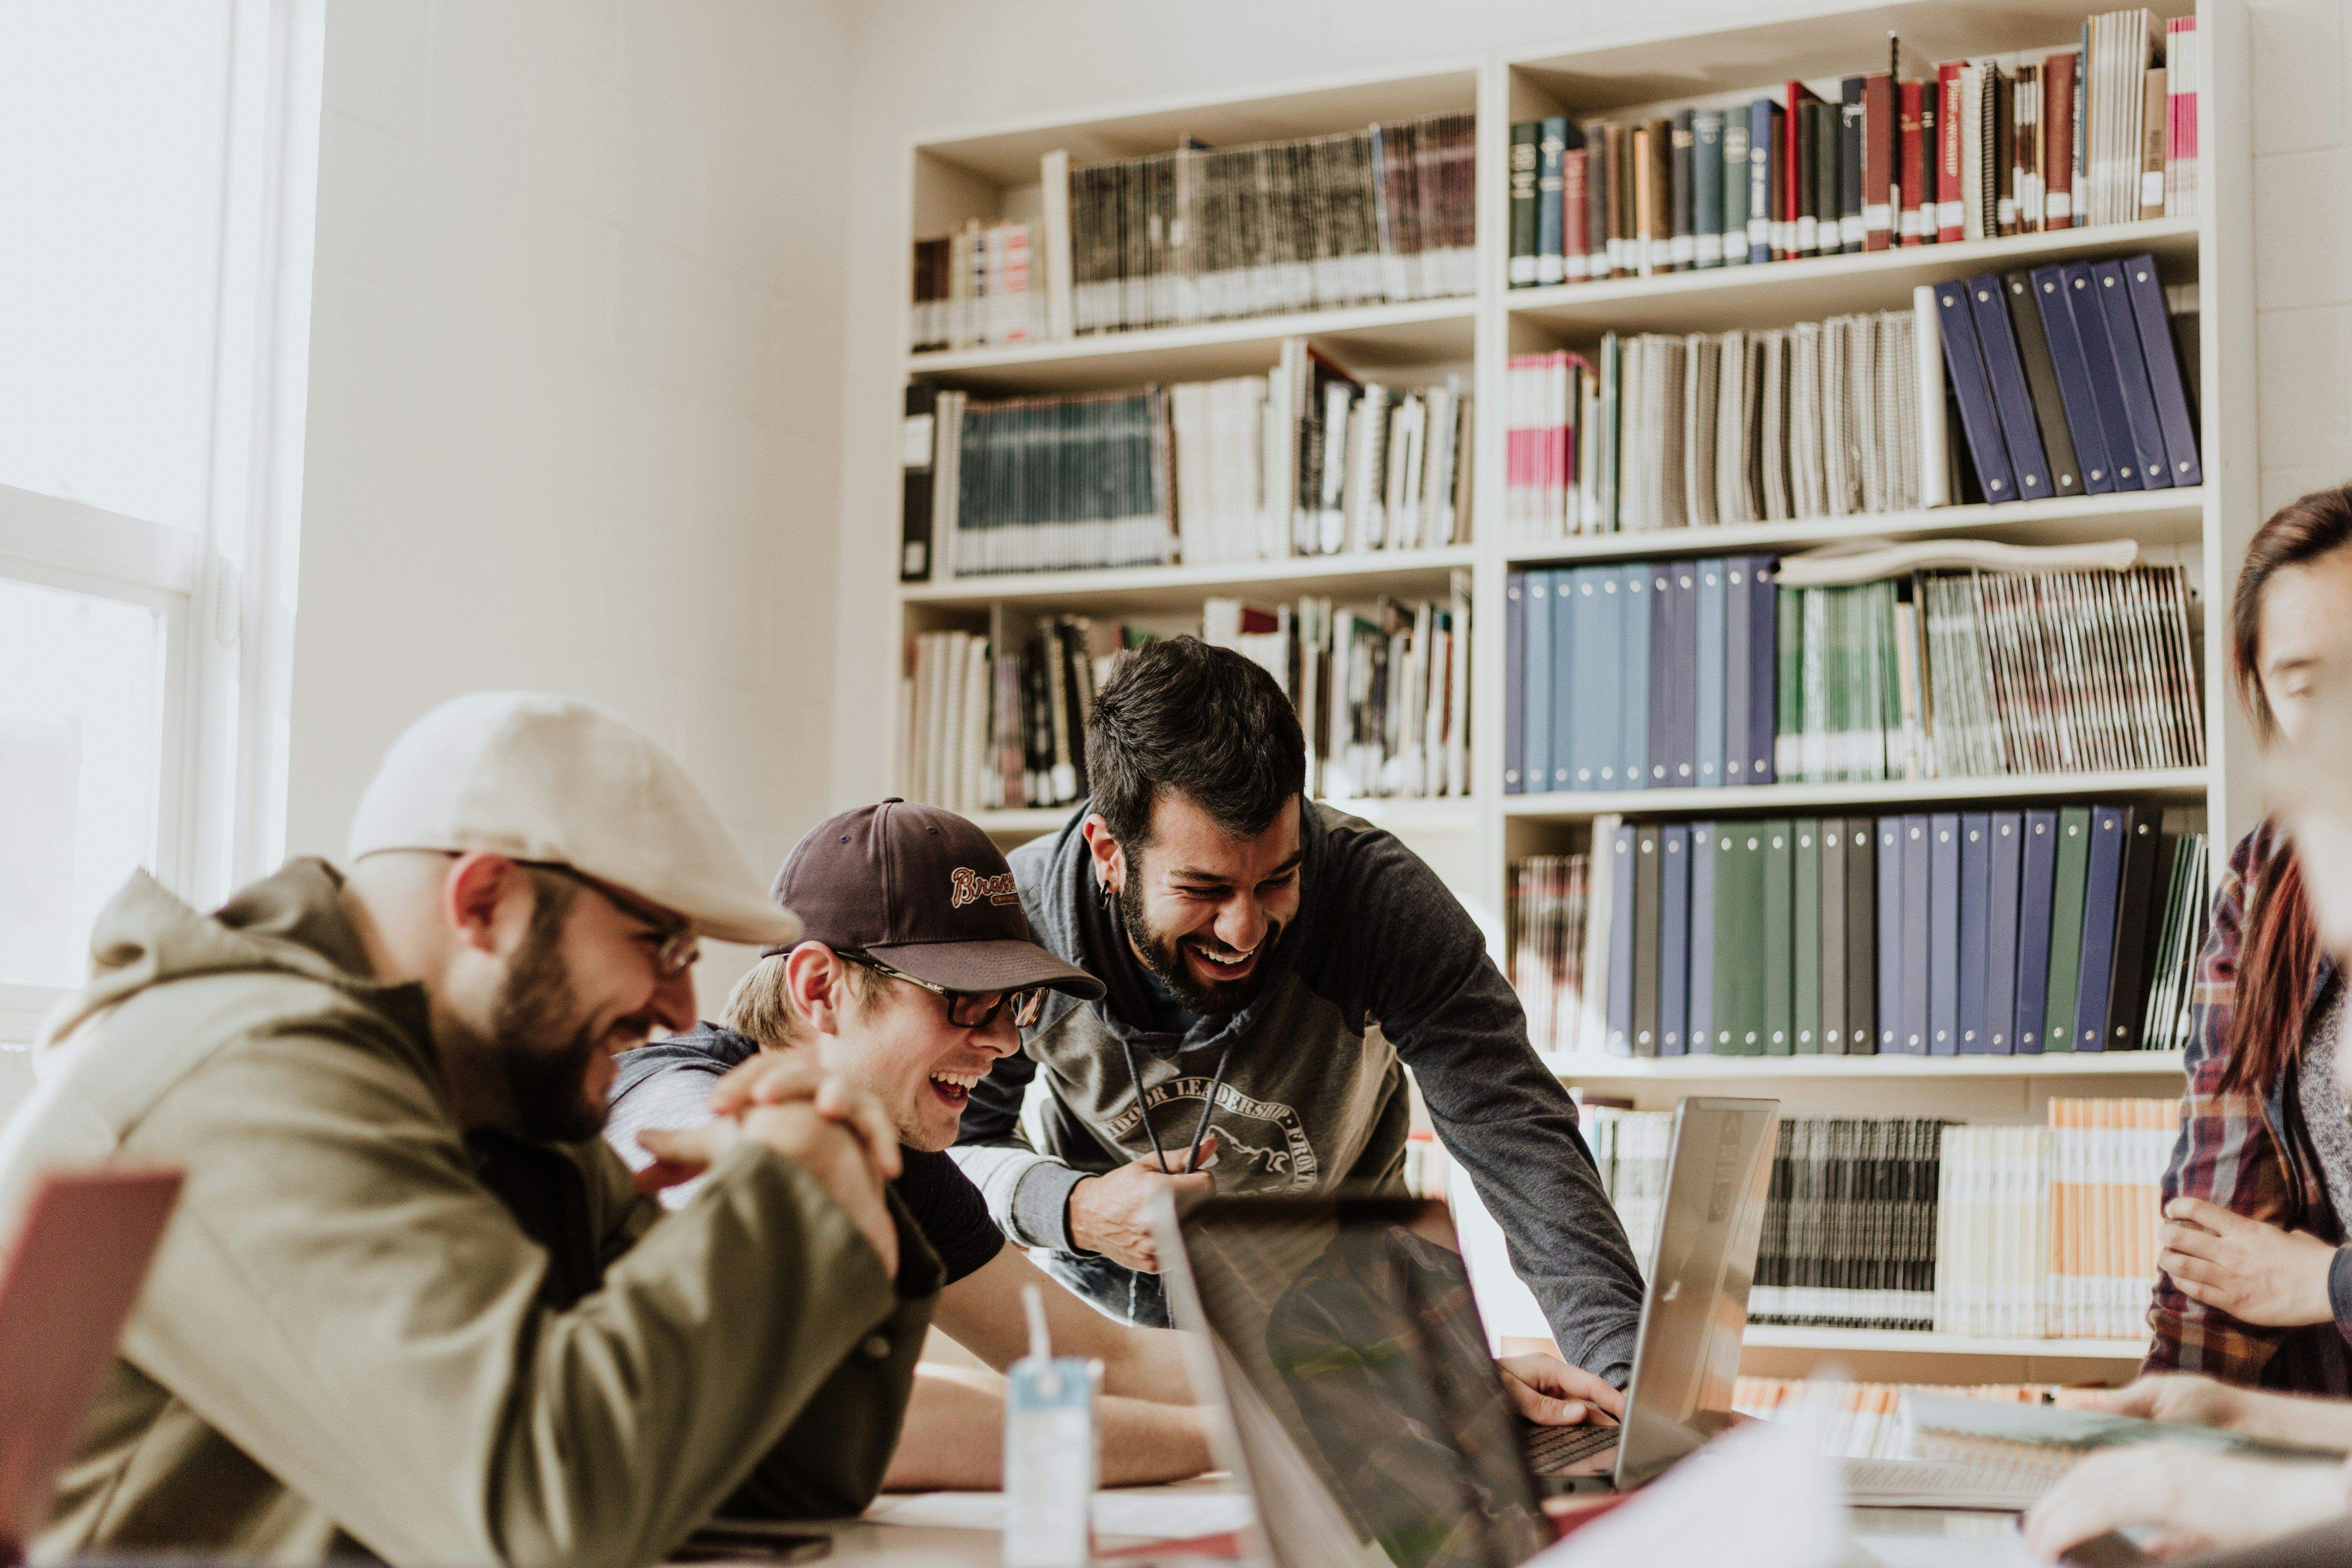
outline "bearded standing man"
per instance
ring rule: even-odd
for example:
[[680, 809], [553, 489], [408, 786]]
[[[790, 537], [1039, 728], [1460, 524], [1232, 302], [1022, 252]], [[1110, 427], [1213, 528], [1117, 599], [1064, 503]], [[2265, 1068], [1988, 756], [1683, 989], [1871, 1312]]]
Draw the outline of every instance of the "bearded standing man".
[[[1138, 1323], [1168, 1321], [1150, 1216], [1164, 1193], [1310, 1191], [1343, 1184], [1401, 1189], [1409, 1120], [1405, 1066], [1412, 1068], [1439, 1134], [1502, 1226], [1515, 1268], [1532, 1289], [1581, 1382], [1559, 1391], [1622, 1413], [1643, 1290], [1637, 1266], [1578, 1131], [1574, 1104], [1529, 1047], [1523, 1012], [1473, 921], [1426, 865], [1390, 834], [1304, 797], [1304, 739], [1290, 703], [1270, 675], [1242, 655], [1180, 637], [1123, 655], [1086, 726], [1090, 797], [1057, 835], [1020, 847], [1010, 858], [1034, 938], [1106, 984], [1100, 1002], [1052, 996], [1017, 1056], [1003, 1058], [972, 1091], [956, 1154], [1008, 1235], [1096, 1304]], [[1042, 1142], [1033, 1145], [1019, 1125], [1024, 1093], [1043, 1075]]]

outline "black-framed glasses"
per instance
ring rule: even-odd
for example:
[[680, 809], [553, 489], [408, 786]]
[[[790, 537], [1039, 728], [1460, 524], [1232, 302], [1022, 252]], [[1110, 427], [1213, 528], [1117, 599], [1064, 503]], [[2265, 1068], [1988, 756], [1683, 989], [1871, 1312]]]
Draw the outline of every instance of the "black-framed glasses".
[[957, 1027], [978, 1030], [990, 1026], [1009, 1005], [1015, 1026], [1024, 1029], [1034, 1026], [1041, 1017], [1048, 986], [1033, 986], [1007, 992], [961, 992], [905, 973], [866, 954], [841, 951], [836, 956], [886, 976], [900, 980], [938, 995], [945, 1001], [950, 1022]]
[[520, 861], [522, 865], [562, 878], [599, 893], [627, 917], [648, 926], [660, 937], [652, 959], [658, 978], [668, 981], [685, 973], [699, 960], [698, 936], [691, 921], [682, 921], [604, 881], [560, 862]]

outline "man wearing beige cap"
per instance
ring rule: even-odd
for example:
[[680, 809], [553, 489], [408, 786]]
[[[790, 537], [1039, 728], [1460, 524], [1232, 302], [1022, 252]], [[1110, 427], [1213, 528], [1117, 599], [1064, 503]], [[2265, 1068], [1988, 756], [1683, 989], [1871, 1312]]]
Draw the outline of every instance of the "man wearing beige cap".
[[299, 858], [206, 917], [139, 874], [99, 918], [89, 987], [55, 1019], [41, 1047], [39, 1088], [0, 1137], [0, 1194], [13, 1200], [42, 1167], [104, 1159], [184, 1168], [184, 1199], [58, 1493], [35, 1555], [167, 1552], [297, 1562], [369, 1554], [396, 1563], [654, 1563], [715, 1512], [840, 1513], [863, 1507], [887, 1463], [940, 1273], [937, 1258], [883, 1184], [900, 1168], [890, 1121], [866, 1092], [804, 1065], [756, 1061], [717, 1086], [712, 1121], [650, 1140], [669, 1175], [704, 1174], [693, 1199], [667, 1215], [598, 1138], [614, 1053], [691, 1021], [696, 939], [788, 942], [799, 923], [765, 897], [694, 787], [659, 748], [599, 710], [561, 699], [497, 692], [457, 700], [428, 714], [394, 744], [357, 812], [347, 873]]

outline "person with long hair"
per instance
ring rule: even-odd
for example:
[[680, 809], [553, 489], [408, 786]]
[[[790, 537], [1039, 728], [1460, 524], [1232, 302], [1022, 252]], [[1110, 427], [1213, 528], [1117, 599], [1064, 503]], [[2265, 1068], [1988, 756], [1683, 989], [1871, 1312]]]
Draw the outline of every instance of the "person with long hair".
[[[2163, 1180], [2165, 1222], [2149, 1321], [2154, 1334], [2146, 1371], [2202, 1373], [2223, 1381], [2311, 1393], [2352, 1394], [2352, 1248], [2346, 1247], [2345, 1218], [2352, 1215], [2352, 1113], [2333, 1067], [2345, 1040], [2347, 994], [2340, 965], [2319, 943], [2301, 866], [2284, 830], [2267, 818], [2234, 847], [2199, 963], [2180, 1137]], [[2297, 739], [2322, 674], [2343, 668], [2352, 648], [2352, 485], [2310, 493], [2276, 511], [2248, 543], [2230, 623], [2232, 679], [2264, 749]]]

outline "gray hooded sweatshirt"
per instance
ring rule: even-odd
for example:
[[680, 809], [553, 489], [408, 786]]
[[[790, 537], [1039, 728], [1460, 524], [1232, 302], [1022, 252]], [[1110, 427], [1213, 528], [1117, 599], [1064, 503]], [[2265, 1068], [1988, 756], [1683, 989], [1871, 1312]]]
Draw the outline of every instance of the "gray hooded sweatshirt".
[[[1642, 1289], [1639, 1269], [1578, 1130], [1575, 1105], [1529, 1047], [1523, 1011], [1474, 921], [1430, 868], [1391, 834], [1323, 805], [1305, 811], [1299, 911], [1267, 954], [1257, 999], [1231, 1017], [1202, 1016], [1181, 1037], [1159, 1030], [1164, 1006], [1099, 889], [1079, 827], [1091, 807], [1082, 803], [1057, 834], [1021, 847], [1009, 857], [1035, 940], [1104, 981], [1108, 994], [1094, 1004], [1054, 993], [1019, 1055], [1004, 1058], [973, 1090], [955, 1153], [1008, 1235], [1097, 1305], [1136, 1321], [1166, 1322], [1160, 1281], [1075, 1248], [1067, 1229], [1067, 1197], [1078, 1180], [1152, 1154], [1151, 1128], [1175, 1158], [1191, 1142], [1223, 1058], [1211, 1126], [1220, 1143], [1214, 1174], [1220, 1192], [1298, 1192], [1340, 1184], [1400, 1190], [1410, 1120], [1404, 1068], [1412, 1068], [1440, 1137], [1501, 1226], [1516, 1272], [1531, 1287], [1567, 1358], [1622, 1387], [1630, 1375]], [[1024, 1092], [1043, 1073], [1042, 1148], [1019, 1125]]]

